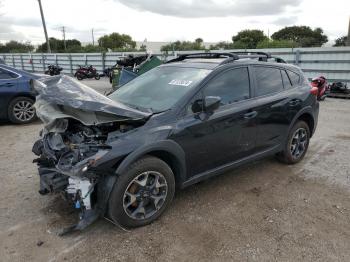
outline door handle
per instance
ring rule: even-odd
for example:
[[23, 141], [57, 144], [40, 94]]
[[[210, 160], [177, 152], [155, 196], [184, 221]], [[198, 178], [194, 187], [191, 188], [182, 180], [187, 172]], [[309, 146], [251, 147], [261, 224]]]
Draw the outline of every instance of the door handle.
[[12, 83], [3, 83], [5, 84], [0, 84], [0, 86], [6, 87], [10, 87], [15, 85]]
[[257, 114], [257, 111], [253, 111], [248, 113], [247, 113], [243, 115], [245, 119], [251, 119], [257, 116], [258, 112]]
[[300, 102], [301, 101], [294, 99], [296, 100], [292, 100], [289, 102], [289, 106], [297, 106]]

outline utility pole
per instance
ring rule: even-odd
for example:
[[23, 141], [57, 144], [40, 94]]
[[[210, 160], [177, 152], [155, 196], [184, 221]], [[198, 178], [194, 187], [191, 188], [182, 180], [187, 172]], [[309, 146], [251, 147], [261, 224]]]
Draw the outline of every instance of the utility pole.
[[38, 0], [40, 10], [42, 21], [45, 37], [46, 38], [47, 48], [48, 53], [51, 53], [50, 43], [49, 42], [48, 35], [47, 33], [45, 20], [43, 11], [41, 3], [41, 0]]
[[350, 18], [349, 18], [348, 33], [347, 37], [347, 41], [346, 45], [349, 46], [350, 46]]
[[65, 26], [62, 26], [63, 39], [64, 43], [64, 48], [66, 52], [66, 44], [65, 31]]
[[91, 31], [92, 35], [92, 44], [94, 47], [94, 31], [93, 27]]

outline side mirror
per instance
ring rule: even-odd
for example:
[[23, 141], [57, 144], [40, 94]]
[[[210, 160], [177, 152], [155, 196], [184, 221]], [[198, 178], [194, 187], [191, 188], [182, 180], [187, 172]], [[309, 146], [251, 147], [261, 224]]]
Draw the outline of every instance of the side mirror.
[[198, 99], [194, 101], [191, 108], [193, 113], [196, 113], [203, 112], [204, 105], [203, 103], [203, 99]]
[[204, 107], [204, 111], [209, 113], [213, 112], [219, 108], [220, 107], [221, 99], [220, 97], [214, 96], [206, 96], [205, 99]]
[[207, 112], [209, 113], [214, 111], [219, 108], [221, 100], [221, 98], [220, 97], [212, 96], [206, 96], [203, 102], [203, 99], [199, 99], [193, 102], [195, 103], [192, 104], [192, 108], [191, 108], [193, 113], [204, 112], [202, 111]]

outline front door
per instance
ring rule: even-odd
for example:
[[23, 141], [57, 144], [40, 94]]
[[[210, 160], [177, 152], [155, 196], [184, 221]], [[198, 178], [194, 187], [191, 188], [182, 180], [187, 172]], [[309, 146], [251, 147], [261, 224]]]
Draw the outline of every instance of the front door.
[[190, 103], [185, 117], [179, 121], [173, 139], [179, 143], [185, 151], [188, 177], [194, 176], [213, 169], [218, 168], [247, 156], [254, 150], [256, 133], [255, 120], [256, 113], [252, 109], [254, 106], [254, 102], [251, 98], [250, 81], [247, 67], [241, 67], [227, 70], [219, 74], [208, 82], [208, 83], [192, 101], [202, 99], [206, 96], [217, 96], [221, 98], [221, 105], [217, 110], [211, 113], [192, 113]]

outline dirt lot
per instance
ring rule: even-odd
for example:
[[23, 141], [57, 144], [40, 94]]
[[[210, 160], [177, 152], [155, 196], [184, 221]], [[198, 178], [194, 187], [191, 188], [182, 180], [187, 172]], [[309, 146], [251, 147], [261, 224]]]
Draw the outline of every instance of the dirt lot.
[[[6, 123], [0, 124], [0, 193], [0, 261], [185, 261], [220, 261], [224, 260], [247, 261], [350, 261], [350, 159], [349, 155], [350, 141], [350, 100], [327, 99], [321, 106], [318, 129], [311, 142], [308, 153], [302, 163], [294, 166], [281, 165], [272, 158], [257, 162], [193, 186], [178, 193], [168, 212], [152, 225], [127, 232], [102, 219], [83, 232], [61, 237], [56, 236], [57, 230], [69, 224], [76, 215], [71, 208], [58, 196], [41, 196], [37, 193], [39, 181], [35, 165], [31, 163], [34, 156], [31, 152], [31, 146], [36, 139], [41, 126], [39, 122], [24, 126], [17, 126]], [[92, 80], [89, 84], [97, 85]]]

